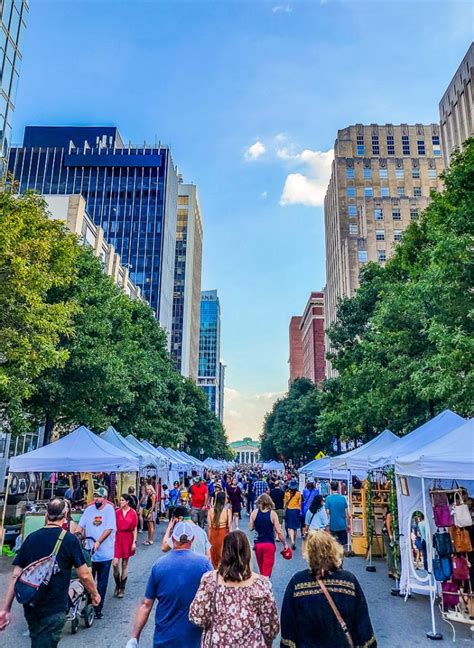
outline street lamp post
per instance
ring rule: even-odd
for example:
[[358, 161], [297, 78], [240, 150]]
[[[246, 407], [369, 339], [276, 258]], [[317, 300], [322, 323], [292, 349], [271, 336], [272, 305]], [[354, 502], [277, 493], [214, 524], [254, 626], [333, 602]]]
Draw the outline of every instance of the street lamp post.
[[200, 453], [200, 460], [203, 461], [204, 451], [204, 450], [201, 446]]

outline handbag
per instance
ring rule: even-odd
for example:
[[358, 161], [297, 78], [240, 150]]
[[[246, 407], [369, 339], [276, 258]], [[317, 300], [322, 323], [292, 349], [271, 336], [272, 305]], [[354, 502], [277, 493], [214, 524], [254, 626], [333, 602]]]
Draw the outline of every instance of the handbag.
[[436, 532], [433, 536], [433, 545], [437, 552], [440, 557], [446, 556], [450, 556], [453, 552], [453, 548], [452, 544], [451, 537], [448, 532]]
[[460, 527], [470, 527], [473, 523], [468, 506], [463, 501], [460, 493], [459, 492], [454, 495], [454, 503], [453, 512], [454, 522], [455, 526]]
[[459, 604], [459, 600], [460, 598], [457, 584], [450, 581], [442, 583], [442, 595], [443, 607], [454, 607]]
[[458, 581], [469, 580], [470, 576], [469, 571], [469, 563], [464, 556], [453, 556], [451, 560], [452, 572], [452, 579]]
[[453, 524], [453, 517], [450, 508], [448, 504], [437, 504], [433, 507], [434, 519], [435, 523], [437, 527], [451, 527]]
[[436, 581], [442, 582], [450, 578], [452, 573], [451, 566], [451, 562], [449, 557], [445, 556], [441, 557], [437, 556], [434, 556], [432, 562], [432, 571]]
[[449, 533], [454, 547], [454, 551], [458, 553], [464, 553], [472, 551], [473, 548], [469, 532], [466, 528], [461, 528], [454, 526], [449, 528]]
[[444, 491], [434, 490], [430, 492], [431, 499], [433, 507], [437, 506], [438, 505], [449, 505], [449, 501], [447, 493]]
[[209, 645], [212, 646], [212, 641], [214, 625], [214, 621], [216, 609], [216, 600], [218, 585], [218, 579], [219, 573], [217, 569], [216, 571], [215, 584], [211, 608], [212, 609], [211, 620], [210, 632], [209, 641]]
[[351, 635], [347, 626], [339, 611], [332, 598], [329, 592], [321, 579], [317, 579], [318, 584], [326, 598], [331, 608], [334, 613], [341, 628], [345, 636], [349, 648], [354, 648], [354, 644]]

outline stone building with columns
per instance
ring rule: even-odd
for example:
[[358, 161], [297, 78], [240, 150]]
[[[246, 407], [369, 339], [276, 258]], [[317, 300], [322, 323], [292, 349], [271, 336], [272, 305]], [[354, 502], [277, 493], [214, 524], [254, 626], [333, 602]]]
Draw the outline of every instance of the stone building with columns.
[[235, 453], [235, 460], [241, 464], [254, 464], [260, 462], [260, 443], [248, 437], [246, 437], [241, 440], [232, 442], [231, 441], [230, 446]]

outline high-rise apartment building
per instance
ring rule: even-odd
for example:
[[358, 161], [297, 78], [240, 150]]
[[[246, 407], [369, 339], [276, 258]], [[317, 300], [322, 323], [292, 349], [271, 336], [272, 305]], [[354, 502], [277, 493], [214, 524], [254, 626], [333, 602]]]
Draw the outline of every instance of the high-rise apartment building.
[[472, 42], [467, 52], [443, 96], [439, 104], [441, 131], [444, 159], [447, 167], [450, 162], [451, 156], [456, 148], [462, 149], [463, 143], [474, 134], [474, 45]]
[[22, 47], [23, 39], [29, 7], [29, 2], [25, 0], [3, 0], [0, 4], [1, 19], [0, 26], [0, 148], [0, 175], [2, 174], [9, 145], [12, 127], [12, 119], [15, 108], [17, 90], [22, 59]]
[[289, 387], [293, 383], [295, 379], [303, 376], [302, 345], [302, 340], [300, 327], [301, 323], [301, 316], [293, 316], [290, 321], [289, 330]]
[[384, 262], [390, 255], [394, 246], [401, 238], [404, 230], [429, 203], [431, 190], [440, 187], [439, 177], [444, 167], [440, 142], [440, 128], [438, 124], [422, 125], [367, 125], [357, 124], [338, 131], [334, 149], [332, 172], [324, 203], [326, 252], [325, 329], [335, 320], [337, 303], [340, 298], [353, 296], [359, 284], [359, 269], [369, 261]]
[[171, 334], [175, 258], [178, 179], [169, 148], [160, 145], [153, 147], [124, 145], [116, 127], [26, 127], [24, 136], [23, 147], [10, 149], [8, 168], [18, 183], [20, 193], [32, 188], [42, 194], [81, 194], [85, 199], [87, 212], [96, 224], [101, 226], [109, 243], [113, 245], [125, 265], [129, 267], [131, 280], [140, 288], [145, 299], [149, 302], [162, 326]]
[[192, 378], [197, 383], [199, 348], [202, 257], [203, 227], [197, 190], [195, 185], [180, 182], [178, 186], [175, 265], [171, 354], [176, 367], [183, 376]]
[[325, 339], [324, 316], [324, 294], [321, 292], [312, 292], [306, 305], [303, 315], [301, 319], [300, 328], [302, 344], [302, 375], [316, 384], [320, 383], [325, 377]]
[[220, 388], [220, 339], [221, 327], [220, 304], [216, 289], [201, 292], [199, 357], [198, 374], [198, 384], [204, 391], [208, 397], [210, 409], [218, 416], [223, 407], [220, 402], [221, 393]]

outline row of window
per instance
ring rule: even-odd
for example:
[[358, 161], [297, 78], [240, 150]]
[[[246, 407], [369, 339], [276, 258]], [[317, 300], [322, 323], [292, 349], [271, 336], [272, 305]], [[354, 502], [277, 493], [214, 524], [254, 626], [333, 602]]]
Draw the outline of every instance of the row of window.
[[[368, 252], [365, 250], [359, 250], [358, 253], [358, 260], [360, 263], [364, 263], [368, 261]], [[381, 262], [385, 262], [387, 258], [386, 255], [386, 250], [382, 249], [378, 249], [377, 252], [377, 261]]]
[[[405, 172], [404, 168], [395, 168], [395, 179], [405, 179]], [[373, 176], [371, 167], [365, 167], [363, 170], [363, 179], [372, 179]], [[354, 167], [346, 167], [346, 179], [355, 179], [355, 171]], [[379, 168], [378, 173], [380, 179], [388, 179], [388, 168]], [[415, 179], [420, 179], [420, 171], [419, 167], [413, 167], [411, 170], [411, 177]], [[437, 179], [437, 172], [436, 168], [429, 168], [427, 174], [429, 179]]]
[[[365, 141], [363, 135], [358, 135], [356, 138], [356, 151], [358, 156], [364, 156], [366, 151]], [[373, 156], [380, 156], [380, 143], [378, 135], [372, 135], [371, 142], [371, 150]], [[432, 141], [433, 153], [436, 157], [441, 155], [440, 140], [439, 135], [432, 135]], [[395, 141], [393, 135], [386, 135], [387, 153], [389, 155], [395, 155]], [[407, 135], [402, 135], [402, 151], [403, 155], [411, 155], [409, 138]], [[426, 155], [425, 139], [418, 139], [416, 143], [417, 155]]]
[[[384, 213], [382, 208], [374, 208], [374, 216], [375, 220], [384, 220]], [[348, 205], [348, 217], [357, 217], [357, 207], [354, 205]], [[400, 209], [391, 209], [392, 220], [401, 220], [401, 213]], [[418, 208], [410, 208], [410, 216], [412, 220], [416, 220], [418, 217]]]
[[[365, 187], [363, 194], [365, 198], [371, 198], [375, 196], [374, 191], [372, 187]], [[388, 187], [380, 187], [380, 197], [390, 197], [390, 191]], [[347, 196], [350, 198], [356, 198], [357, 196], [356, 191], [354, 187], [347, 187]], [[405, 187], [397, 187], [397, 197], [404, 197], [408, 195]], [[413, 187], [413, 197], [422, 197], [422, 187]]]
[[[381, 229], [376, 229], [376, 237], [375, 237], [377, 241], [385, 241], [385, 230]], [[357, 224], [349, 224], [349, 234], [352, 236], [357, 236], [359, 232], [358, 233], [358, 228]], [[393, 231], [393, 240], [397, 242], [401, 240], [402, 236], [402, 230], [398, 229]]]

